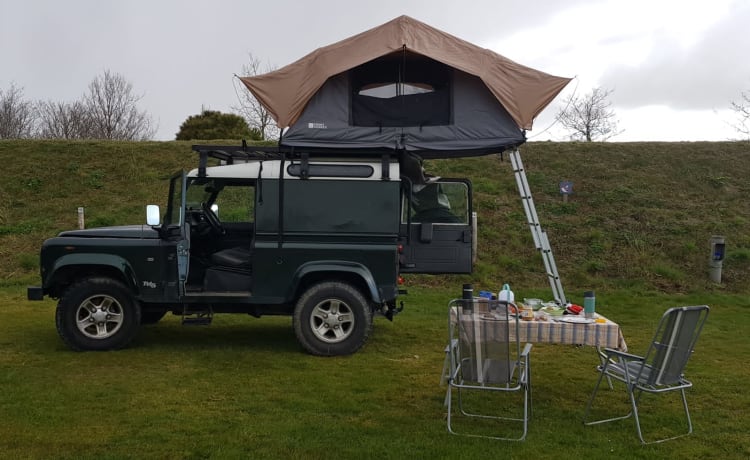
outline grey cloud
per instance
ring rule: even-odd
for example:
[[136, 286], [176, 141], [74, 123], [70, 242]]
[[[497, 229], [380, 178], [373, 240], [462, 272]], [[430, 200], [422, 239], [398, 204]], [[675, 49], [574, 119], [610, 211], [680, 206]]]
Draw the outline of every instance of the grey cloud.
[[730, 15], [705, 33], [701, 40], [688, 49], [683, 48], [666, 37], [656, 37], [653, 47], [643, 65], [636, 67], [617, 67], [608, 69], [600, 80], [601, 86], [616, 89], [611, 98], [618, 107], [629, 108], [651, 105], [665, 105], [677, 109], [701, 110], [726, 108], [731, 100], [736, 100], [742, 90], [750, 89], [750, 60], [747, 53], [750, 48], [750, 35], [747, 30], [750, 23], [750, 5], [735, 5]]

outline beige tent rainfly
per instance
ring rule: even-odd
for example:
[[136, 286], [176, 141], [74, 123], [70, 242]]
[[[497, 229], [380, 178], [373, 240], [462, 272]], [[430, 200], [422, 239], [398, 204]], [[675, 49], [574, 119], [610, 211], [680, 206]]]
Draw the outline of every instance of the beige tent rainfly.
[[432, 157], [497, 152], [525, 142], [524, 131], [532, 128], [533, 120], [569, 82], [569, 78], [558, 77], [521, 65], [494, 52], [474, 45], [407, 16], [401, 16], [384, 24], [341, 41], [318, 49], [295, 62], [267, 74], [240, 79], [270, 113], [281, 128], [288, 128], [281, 141], [281, 145], [332, 148], [384, 148], [422, 152]]

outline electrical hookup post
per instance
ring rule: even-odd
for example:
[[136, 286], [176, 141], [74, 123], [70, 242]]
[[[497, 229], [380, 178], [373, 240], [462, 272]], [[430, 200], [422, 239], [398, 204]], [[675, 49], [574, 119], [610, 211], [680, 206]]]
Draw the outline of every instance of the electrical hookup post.
[[562, 306], [566, 306], [568, 302], [565, 296], [556, 263], [545, 231], [541, 228], [523, 164], [521, 158], [519, 149], [514, 149], [509, 155], [512, 167], [528, 223], [536, 249], [540, 251], [545, 266], [545, 270], [548, 278], [555, 302]]
[[573, 182], [569, 181], [561, 181], [559, 184], [559, 189], [562, 196], [563, 202], [567, 202], [568, 200], [568, 196], [572, 194], [573, 192]]
[[725, 256], [725, 241], [724, 236], [718, 235], [714, 235], [709, 239], [710, 247], [709, 272], [710, 280], [716, 283], [721, 283], [723, 263]]

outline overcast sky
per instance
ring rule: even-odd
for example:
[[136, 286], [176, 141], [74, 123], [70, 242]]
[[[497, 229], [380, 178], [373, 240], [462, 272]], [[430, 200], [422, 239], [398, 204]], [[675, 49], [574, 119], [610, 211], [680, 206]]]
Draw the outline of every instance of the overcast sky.
[[381, 24], [404, 14], [529, 66], [555, 75], [577, 77], [539, 117], [529, 135], [532, 140], [566, 140], [565, 136], [552, 121], [563, 100], [569, 93], [584, 95], [596, 86], [614, 90], [610, 98], [623, 132], [612, 141], [673, 141], [724, 140], [739, 137], [731, 125], [737, 119], [728, 106], [750, 88], [750, 0], [463, 0], [379, 0], [375, 1], [335, 0], [292, 1], [208, 0], [0, 0], [0, 89], [6, 89], [13, 83], [23, 88], [26, 99], [68, 101], [80, 99], [92, 79], [107, 70], [122, 74], [143, 97], [139, 106], [150, 113], [158, 124], [157, 140], [173, 140], [183, 120], [205, 108], [228, 112], [238, 104], [237, 92], [246, 91], [232, 75], [240, 72], [250, 53], [271, 66], [281, 67], [314, 50]]

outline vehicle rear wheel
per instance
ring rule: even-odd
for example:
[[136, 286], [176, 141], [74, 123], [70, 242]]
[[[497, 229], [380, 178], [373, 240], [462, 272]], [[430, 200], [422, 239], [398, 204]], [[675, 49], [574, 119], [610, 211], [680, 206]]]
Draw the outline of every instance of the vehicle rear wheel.
[[108, 278], [97, 277], [84, 279], [69, 287], [59, 300], [56, 311], [56, 324], [58, 332], [63, 341], [73, 350], [106, 350], [119, 349], [128, 345], [136, 335], [141, 321], [141, 312], [139, 304], [132, 296], [126, 286], [118, 281]]
[[347, 355], [355, 352], [364, 345], [372, 329], [372, 313], [366, 300], [359, 290], [349, 284], [340, 282], [323, 282], [312, 286], [301, 296], [296, 305], [293, 318], [293, 323], [296, 337], [305, 350], [313, 355], [328, 356]]

